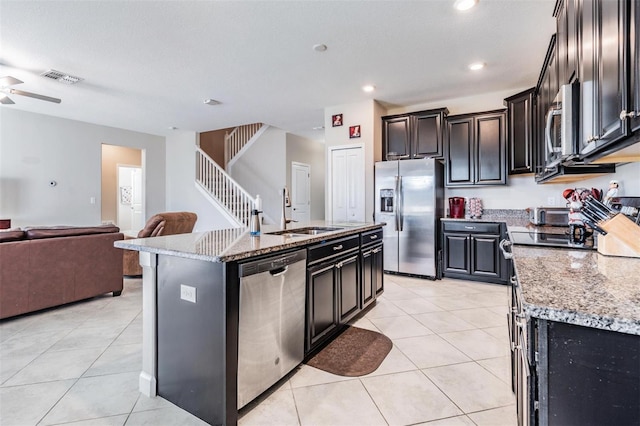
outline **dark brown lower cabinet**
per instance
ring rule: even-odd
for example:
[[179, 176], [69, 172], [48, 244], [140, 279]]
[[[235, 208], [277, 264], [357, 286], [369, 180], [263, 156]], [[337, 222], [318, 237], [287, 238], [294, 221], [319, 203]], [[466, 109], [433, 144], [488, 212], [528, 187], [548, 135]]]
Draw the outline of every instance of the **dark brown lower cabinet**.
[[342, 328], [365, 308], [371, 305], [379, 294], [383, 293], [383, 255], [381, 239], [382, 235], [381, 228], [355, 236], [327, 241], [308, 248], [307, 285], [307, 317], [305, 351], [307, 355], [332, 339]]
[[312, 267], [308, 269], [307, 276], [308, 320], [307, 335], [307, 343], [306, 348], [309, 350], [319, 343], [331, 333], [337, 329], [338, 324], [337, 307], [336, 303], [335, 268], [334, 264], [329, 263]]
[[443, 222], [443, 272], [445, 277], [460, 278], [506, 284], [508, 277], [507, 264], [499, 248], [499, 244], [505, 233], [501, 224], [456, 221], [452, 222]]

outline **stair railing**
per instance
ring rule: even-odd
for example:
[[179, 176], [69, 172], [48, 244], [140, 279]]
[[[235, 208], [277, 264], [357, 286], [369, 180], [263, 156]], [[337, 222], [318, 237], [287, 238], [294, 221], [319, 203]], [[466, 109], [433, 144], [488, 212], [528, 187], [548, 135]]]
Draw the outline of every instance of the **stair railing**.
[[241, 225], [249, 227], [250, 215], [256, 200], [248, 193], [243, 188], [200, 148], [196, 146], [196, 182], [209, 194]]
[[262, 123], [254, 123], [236, 127], [234, 130], [229, 133], [225, 134], [225, 169], [229, 163], [251, 139], [263, 125]]

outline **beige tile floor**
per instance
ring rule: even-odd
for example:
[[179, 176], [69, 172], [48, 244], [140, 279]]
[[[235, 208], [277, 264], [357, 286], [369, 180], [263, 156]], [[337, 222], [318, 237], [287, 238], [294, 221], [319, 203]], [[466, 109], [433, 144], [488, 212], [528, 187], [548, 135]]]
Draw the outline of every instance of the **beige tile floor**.
[[[369, 375], [357, 378], [341, 377], [304, 365], [241, 413], [240, 425], [433, 425], [515, 425], [515, 401], [510, 389], [508, 339], [506, 323], [507, 286], [448, 279], [431, 281], [386, 274], [384, 294], [373, 308], [353, 323], [357, 326], [379, 331], [393, 339], [393, 349], [379, 368]], [[202, 421], [161, 398], [147, 398], [137, 391], [141, 359], [141, 280], [126, 279], [123, 296], [116, 298], [105, 296], [36, 314], [0, 321], [0, 426], [12, 426], [72, 424], [78, 426], [157, 425], [205, 425]]]

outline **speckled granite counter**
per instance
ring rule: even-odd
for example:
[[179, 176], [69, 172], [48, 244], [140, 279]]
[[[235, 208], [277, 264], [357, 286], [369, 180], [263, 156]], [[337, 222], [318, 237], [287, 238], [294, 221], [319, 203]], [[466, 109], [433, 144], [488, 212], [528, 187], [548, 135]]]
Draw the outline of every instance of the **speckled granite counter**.
[[339, 230], [331, 231], [318, 235], [271, 235], [267, 233], [280, 230], [276, 225], [264, 225], [260, 236], [252, 237], [246, 228], [236, 228], [196, 233], [174, 235], [140, 239], [123, 240], [115, 243], [115, 247], [126, 249], [214, 262], [225, 262], [234, 261], [320, 242], [324, 240], [346, 236], [381, 227], [384, 223], [329, 222], [325, 221], [313, 221], [305, 224], [297, 223], [293, 226], [289, 225], [290, 228], [301, 228], [311, 226], [339, 228]]
[[514, 265], [521, 290], [525, 312], [532, 317], [626, 333], [640, 335], [640, 259], [604, 256], [593, 250], [574, 250], [521, 246], [512, 246], [514, 257]]

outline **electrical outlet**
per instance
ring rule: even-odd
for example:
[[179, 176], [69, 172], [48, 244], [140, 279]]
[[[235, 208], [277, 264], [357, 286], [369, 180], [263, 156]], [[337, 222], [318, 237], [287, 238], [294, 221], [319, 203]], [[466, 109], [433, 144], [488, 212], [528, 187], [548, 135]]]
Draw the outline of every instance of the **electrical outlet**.
[[196, 303], [196, 288], [191, 286], [181, 285], [180, 292], [180, 297], [181, 299], [192, 303]]
[[556, 205], [556, 201], [555, 197], [548, 197], [547, 202], [548, 206], [554, 206]]

